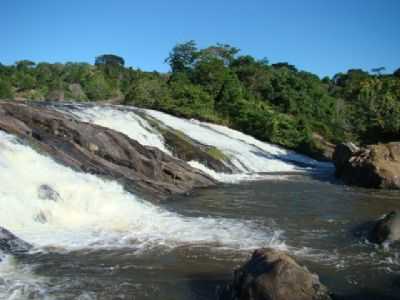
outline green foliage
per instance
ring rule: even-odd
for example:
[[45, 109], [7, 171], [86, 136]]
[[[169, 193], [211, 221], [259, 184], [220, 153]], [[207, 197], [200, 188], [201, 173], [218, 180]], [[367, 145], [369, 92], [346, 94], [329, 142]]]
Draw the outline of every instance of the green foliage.
[[105, 100], [111, 98], [113, 94], [113, 92], [109, 84], [102, 73], [98, 72], [94, 72], [88, 79], [84, 84], [83, 87], [85, 93], [90, 100]]
[[29, 100], [50, 99], [60, 99], [84, 101], [113, 100], [119, 99], [122, 103], [161, 110], [179, 116], [209, 121], [231, 126], [255, 137], [312, 155], [318, 154], [321, 139], [334, 143], [350, 139], [365, 143], [395, 140], [400, 138], [400, 68], [392, 74], [383, 74], [384, 68], [377, 68], [374, 75], [359, 69], [353, 69], [343, 73], [336, 74], [333, 78], [325, 77], [321, 79], [313, 74], [299, 70], [295, 66], [285, 62], [270, 64], [266, 58], [258, 60], [248, 55], [238, 56], [239, 49], [225, 44], [216, 44], [199, 50], [194, 40], [175, 45], [166, 60], [171, 68], [171, 73], [146, 72], [124, 67], [125, 62], [122, 57], [110, 54], [97, 56], [94, 65], [83, 63], [69, 63], [63, 64], [36, 63], [26, 60], [22, 60], [11, 66], [0, 65], [0, 98], [8, 99], [17, 98]]
[[172, 71], [174, 73], [180, 72], [184, 72], [189, 71], [191, 67], [196, 58], [197, 54], [197, 47], [195, 42], [192, 40], [181, 44], [178, 44], [173, 48], [165, 62], [169, 63]]
[[14, 94], [11, 83], [8, 80], [0, 78], [0, 99], [4, 99], [9, 100], [14, 98]]
[[167, 103], [169, 100], [169, 92], [166, 81], [157, 76], [143, 76], [133, 81], [125, 97], [125, 103], [144, 107], [155, 108], [159, 107], [161, 103]]
[[116, 55], [110, 54], [104, 54], [106, 55], [101, 55], [96, 57], [95, 60], [95, 65], [98, 66], [105, 65], [118, 66], [123, 67], [125, 63], [124, 59], [121, 57]]

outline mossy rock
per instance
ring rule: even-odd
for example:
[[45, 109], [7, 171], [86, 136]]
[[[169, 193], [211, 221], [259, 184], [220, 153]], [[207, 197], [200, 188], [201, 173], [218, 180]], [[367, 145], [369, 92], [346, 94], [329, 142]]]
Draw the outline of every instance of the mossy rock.
[[152, 127], [162, 134], [166, 144], [166, 147], [171, 151], [174, 156], [186, 161], [197, 161], [203, 164], [209, 168], [217, 172], [232, 173], [235, 168], [231, 163], [229, 157], [225, 155], [222, 151], [215, 147], [202, 144], [192, 139], [179, 130], [176, 130], [166, 126], [157, 120], [143, 113], [144, 114], [140, 114]]

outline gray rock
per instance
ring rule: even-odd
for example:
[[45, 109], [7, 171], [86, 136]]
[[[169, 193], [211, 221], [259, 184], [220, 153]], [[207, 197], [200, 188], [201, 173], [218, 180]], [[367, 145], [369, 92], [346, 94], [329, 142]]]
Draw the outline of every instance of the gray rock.
[[33, 247], [30, 244], [22, 240], [6, 229], [1, 227], [0, 228], [0, 250], [7, 254], [16, 254], [23, 253], [28, 251]]
[[375, 225], [372, 229], [369, 235], [369, 239], [371, 242], [381, 244], [387, 242], [391, 242], [400, 241], [400, 212], [396, 211], [392, 211], [384, 216], [384, 217], [378, 220]]
[[50, 186], [46, 184], [42, 184], [44, 185], [40, 185], [38, 189], [38, 197], [41, 199], [45, 200], [49, 200], [57, 202], [61, 200], [63, 200], [62, 199], [58, 192], [56, 191]]
[[250, 260], [234, 272], [234, 276], [233, 283], [226, 288], [220, 295], [220, 300], [330, 300], [331, 298], [326, 287], [320, 283], [318, 276], [309, 272], [306, 268], [301, 266], [292, 258], [284, 252], [268, 248], [257, 250], [254, 252]]

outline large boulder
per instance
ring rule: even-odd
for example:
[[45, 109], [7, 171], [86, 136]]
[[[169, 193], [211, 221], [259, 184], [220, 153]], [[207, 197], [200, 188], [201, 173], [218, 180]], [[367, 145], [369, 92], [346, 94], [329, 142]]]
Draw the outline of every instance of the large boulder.
[[331, 298], [326, 287], [320, 283], [318, 276], [309, 272], [306, 268], [298, 264], [294, 259], [284, 252], [268, 248], [264, 249], [256, 250], [248, 262], [234, 272], [234, 276], [233, 283], [226, 288], [220, 295], [220, 300], [329, 300]]
[[[111, 129], [77, 120], [46, 105], [8, 102], [0, 102], [0, 129], [17, 136], [32, 144], [38, 150], [49, 155], [59, 162], [76, 170], [90, 173], [118, 180], [129, 189], [134, 191], [149, 200], [159, 200], [168, 198], [172, 194], [189, 192], [192, 188], [209, 186], [215, 184], [214, 180], [200, 171], [193, 168], [184, 161], [175, 158], [153, 147], [142, 145], [124, 134]], [[39, 193], [46, 197], [52, 192], [48, 189], [44, 189]]]
[[340, 178], [347, 184], [373, 188], [381, 188], [400, 189], [400, 142], [393, 142], [385, 144], [371, 145], [361, 148], [359, 148], [350, 143], [337, 145], [333, 155], [333, 159], [336, 169], [336, 176]]
[[23, 253], [28, 251], [33, 247], [30, 244], [22, 240], [6, 229], [1, 227], [0, 228], [0, 250], [5, 253], [8, 254], [16, 254]]
[[387, 242], [391, 242], [400, 241], [400, 211], [392, 211], [376, 222], [369, 235], [369, 241], [380, 244]]

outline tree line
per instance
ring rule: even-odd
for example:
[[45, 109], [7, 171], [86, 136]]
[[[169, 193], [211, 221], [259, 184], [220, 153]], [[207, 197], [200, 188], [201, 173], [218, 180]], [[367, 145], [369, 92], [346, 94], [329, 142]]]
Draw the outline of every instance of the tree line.
[[83, 63], [34, 63], [25, 59], [8, 66], [0, 64], [0, 99], [13, 100], [53, 100], [94, 101], [111, 100], [118, 103], [161, 110], [179, 116], [219, 123], [238, 129], [257, 138], [308, 154], [316, 156], [321, 152], [321, 141], [316, 136], [333, 143], [350, 140], [363, 144], [398, 140], [400, 136], [400, 68], [392, 74], [381, 74], [382, 69], [374, 74], [358, 69], [354, 69], [321, 79], [312, 73], [303, 71], [286, 62], [270, 64], [267, 59], [259, 60], [249, 55], [240, 55], [239, 49], [225, 44], [217, 44], [199, 50], [194, 40], [175, 45], [166, 60], [172, 70], [168, 73], [148, 72], [126, 66], [123, 58], [112, 54], [97, 56], [94, 65]]

